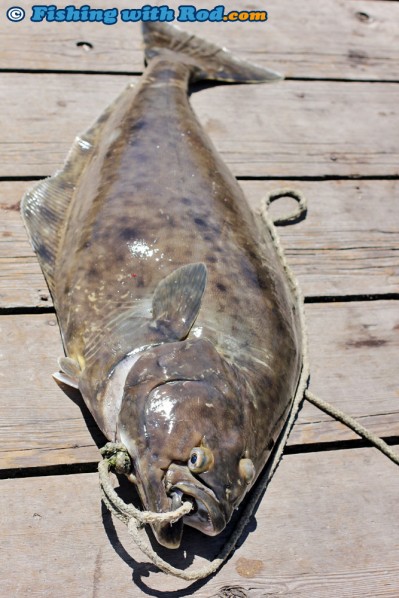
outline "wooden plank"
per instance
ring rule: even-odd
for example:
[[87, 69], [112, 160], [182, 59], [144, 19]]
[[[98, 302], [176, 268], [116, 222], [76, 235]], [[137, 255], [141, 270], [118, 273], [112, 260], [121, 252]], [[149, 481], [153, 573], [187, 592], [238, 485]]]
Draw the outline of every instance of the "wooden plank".
[[[399, 261], [398, 257], [399, 215], [396, 205], [399, 192], [399, 180], [383, 181], [271, 182], [267, 181], [243, 181], [241, 185], [253, 209], [258, 209], [261, 199], [268, 192], [281, 186], [288, 186], [300, 189], [308, 199], [309, 208], [306, 220], [294, 226], [280, 227], [279, 232], [290, 265], [298, 278], [304, 295], [308, 297], [325, 295], [330, 296], [391, 293], [399, 293]], [[33, 183], [0, 182], [0, 307], [44, 306], [51, 305], [51, 299], [36, 259], [30, 246], [19, 213], [19, 201], [23, 194]], [[293, 207], [289, 204], [283, 203], [287, 213]]]
[[[1, 388], [0, 407], [2, 418], [0, 425], [0, 469], [32, 467], [97, 461], [99, 457], [95, 441], [100, 445], [105, 443], [78, 397], [74, 395], [72, 401], [58, 388], [51, 375], [57, 368], [57, 358], [63, 353], [54, 315], [37, 315], [1, 316], [0, 321], [1, 354], [0, 369]], [[397, 366], [399, 318], [396, 302], [383, 301], [372, 303], [316, 304], [307, 306], [311, 370], [311, 389], [323, 398], [357, 418], [377, 434], [384, 436], [399, 436], [398, 397], [398, 373]], [[352, 432], [309, 405], [305, 405], [291, 434], [289, 444], [310, 444], [357, 438]]]
[[[221, 86], [210, 88], [192, 96], [193, 107], [224, 159], [236, 175], [260, 177], [292, 176], [296, 177], [334, 175], [344, 176], [379, 175], [394, 175], [398, 174], [399, 152], [395, 134], [398, 124], [399, 89], [396, 84], [285, 81], [274, 85], [234, 86]], [[1, 79], [0, 94], [3, 111], [8, 117], [3, 124], [0, 148], [0, 176], [19, 176], [48, 175], [61, 166], [74, 137], [86, 129], [95, 115], [100, 113], [132, 78], [123, 76], [75, 75], [34, 75], [5, 73]], [[29, 110], [20, 99], [29, 95]]]
[[[355, 418], [377, 435], [389, 437], [399, 435], [399, 376], [397, 370], [397, 358], [399, 346], [399, 311], [397, 302], [374, 302], [323, 304], [306, 305], [307, 324], [309, 339], [309, 355], [311, 376], [310, 389], [322, 398]], [[344, 440], [358, 437], [343, 426], [306, 402], [290, 437], [289, 444], [303, 444]]]
[[[385, 3], [378, 0], [366, 0], [362, 3], [337, 0], [325, 0], [322, 5], [316, 0], [298, 4], [293, 11], [289, 0], [269, 0], [268, 4], [246, 0], [236, 5], [226, 6], [226, 10], [267, 10], [269, 18], [265, 23], [188, 23], [186, 28], [230, 48], [239, 55], [277, 69], [291, 77], [308, 77], [387, 80], [397, 79], [399, 67], [396, 45], [396, 24], [399, 18], [399, 5], [394, 2]], [[140, 28], [137, 24], [119, 22], [111, 26], [105, 26], [101, 23], [32, 23], [30, 19], [32, 2], [24, 2], [27, 16], [23, 22], [12, 23], [3, 18], [0, 45], [0, 69], [52, 69], [110, 71], [140, 71], [143, 63]], [[95, 8], [110, 8], [109, 2], [97, 0]], [[121, 0], [114, 0], [112, 7], [126, 8], [126, 3]], [[175, 0], [167, 3], [175, 10], [181, 2]], [[87, 42], [79, 47], [78, 42]]]
[[[3, 532], [0, 548], [0, 591], [3, 596], [44, 596], [105, 598], [111, 595], [133, 597], [153, 595], [169, 597], [188, 594], [201, 598], [232, 596], [256, 597], [274, 595], [301, 598], [330, 598], [338, 596], [354, 598], [395, 597], [399, 586], [399, 569], [397, 557], [399, 480], [395, 466], [372, 448], [288, 456], [284, 458], [244, 535], [242, 543], [232, 557], [215, 576], [203, 583], [191, 585], [156, 571], [128, 538], [126, 528], [118, 521], [111, 521], [107, 512], [101, 512], [97, 474], [87, 474], [0, 481], [0, 519]], [[214, 556], [221, 542], [221, 538], [210, 538], [188, 529], [181, 550], [160, 552], [179, 568], [194, 561], [195, 567]], [[15, 576], [16, 563], [23, 574]]]
[[1, 468], [42, 466], [91, 461], [98, 460], [98, 452], [90, 431], [96, 433], [96, 426], [88, 418], [89, 430], [86, 425], [79, 404], [68, 398], [57, 386], [51, 376], [53, 372], [58, 370], [57, 358], [64, 354], [55, 315], [44, 314], [40, 316], [27, 315], [13, 316], [2, 316], [0, 320], [1, 348], [0, 377], [2, 390], [0, 400], [2, 408], [1, 436], [5, 444], [0, 455]]

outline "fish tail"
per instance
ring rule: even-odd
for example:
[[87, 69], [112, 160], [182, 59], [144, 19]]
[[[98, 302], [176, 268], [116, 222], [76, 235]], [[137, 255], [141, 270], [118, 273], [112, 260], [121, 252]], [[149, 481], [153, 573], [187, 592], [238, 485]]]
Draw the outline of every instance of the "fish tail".
[[143, 32], [145, 47], [145, 55], [147, 62], [160, 55], [173, 54], [180, 61], [192, 66], [192, 73], [191, 80], [197, 81], [202, 80], [213, 80], [227, 82], [247, 83], [270, 82], [283, 79], [282, 75], [272, 70], [252, 64], [235, 56], [229, 51], [217, 45], [185, 32], [173, 25], [157, 22], [143, 22]]

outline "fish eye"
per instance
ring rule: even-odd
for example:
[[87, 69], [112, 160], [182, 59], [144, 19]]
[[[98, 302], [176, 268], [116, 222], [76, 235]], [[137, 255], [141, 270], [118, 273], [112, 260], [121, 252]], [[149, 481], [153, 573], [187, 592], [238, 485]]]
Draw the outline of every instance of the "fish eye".
[[195, 473], [200, 473], [208, 470], [212, 466], [214, 461], [212, 451], [206, 447], [196, 447], [191, 450], [190, 455], [188, 462], [188, 466], [191, 471]]

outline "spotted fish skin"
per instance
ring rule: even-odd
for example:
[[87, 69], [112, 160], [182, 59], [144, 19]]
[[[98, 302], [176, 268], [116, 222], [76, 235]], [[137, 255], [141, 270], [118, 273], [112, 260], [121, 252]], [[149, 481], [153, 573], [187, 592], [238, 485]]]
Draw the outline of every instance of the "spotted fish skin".
[[[208, 517], [186, 518], [185, 522], [211, 534], [221, 530], [263, 467], [281, 431], [296, 390], [302, 365], [301, 332], [295, 296], [266, 227], [250, 209], [236, 180], [225, 165], [190, 107], [187, 92], [191, 80], [205, 78], [254, 82], [270, 79], [271, 73], [224, 55], [208, 60], [210, 45], [175, 31], [171, 26], [150, 24], [146, 31], [148, 66], [138, 87], [129, 86], [85, 135], [78, 139], [63, 170], [35, 187], [23, 200], [22, 213], [51, 291], [67, 356], [78, 366], [78, 386], [99, 427], [110, 440], [123, 440], [132, 456], [139, 492], [146, 507], [163, 512], [171, 508], [170, 488], [183, 488], [186, 495], [196, 483], [199, 503], [208, 509]], [[179, 469], [190, 457], [190, 451], [198, 445], [209, 447], [215, 460], [210, 469], [194, 476]], [[160, 542], [168, 546], [179, 545], [181, 531], [154, 529]], [[183, 285], [190, 287], [186, 301], [193, 312], [185, 324], [186, 306], [183, 300], [183, 316], [173, 312]], [[256, 475], [247, 483], [237, 471], [241, 459], [251, 459]], [[162, 317], [153, 319], [157, 296], [159, 304], [170, 301]], [[165, 294], [159, 286], [166, 279]]]

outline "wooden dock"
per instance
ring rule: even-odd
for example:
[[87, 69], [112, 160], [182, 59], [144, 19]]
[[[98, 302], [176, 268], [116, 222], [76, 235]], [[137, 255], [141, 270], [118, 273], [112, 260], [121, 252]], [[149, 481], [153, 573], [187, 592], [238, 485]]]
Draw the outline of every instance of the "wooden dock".
[[[232, 557], [214, 577], [191, 585], [157, 571], [131, 542], [125, 528], [101, 506], [96, 468], [103, 439], [78, 395], [66, 396], [50, 377], [63, 350], [50, 297], [18, 212], [21, 196], [35, 181], [59, 169], [73, 140], [128, 83], [140, 77], [143, 61], [140, 27], [136, 24], [32, 23], [29, 19], [31, 2], [27, 0], [25, 21], [8, 22], [2, 9], [0, 49], [2, 123], [0, 141], [0, 445], [0, 597], [98, 598], [151, 596], [173, 598], [184, 596], [234, 598], [283, 596], [307, 598], [399, 597], [399, 472], [395, 465], [343, 426], [307, 403], [303, 406], [279, 468]], [[228, 165], [238, 177], [254, 209], [266, 192], [284, 186], [296, 187], [308, 197], [308, 218], [297, 225], [280, 229], [282, 243], [305, 296], [311, 367], [311, 390], [354, 417], [392, 445], [399, 444], [399, 84], [398, 24], [399, 2], [376, 0], [311, 0], [293, 5], [289, 0], [270, 0], [266, 5], [241, 0], [227, 9], [267, 9], [268, 23], [196, 23], [188, 28], [254, 61], [285, 73], [286, 81], [273, 85], [210, 87], [192, 95], [192, 105]], [[188, 529], [182, 550], [160, 553], [179, 568], [215, 557], [224, 538], [208, 538]], [[98, 1], [96, 7], [126, 7], [126, 3]]]

